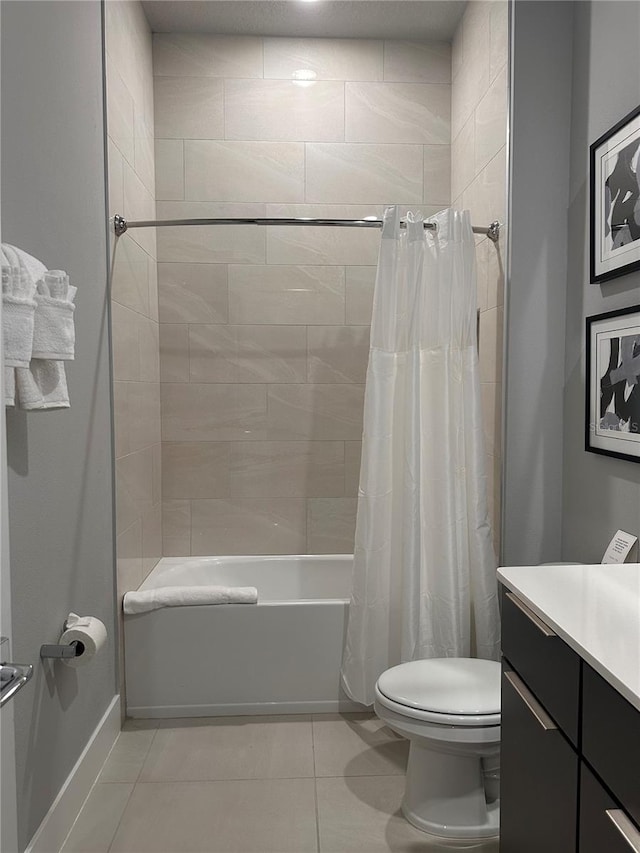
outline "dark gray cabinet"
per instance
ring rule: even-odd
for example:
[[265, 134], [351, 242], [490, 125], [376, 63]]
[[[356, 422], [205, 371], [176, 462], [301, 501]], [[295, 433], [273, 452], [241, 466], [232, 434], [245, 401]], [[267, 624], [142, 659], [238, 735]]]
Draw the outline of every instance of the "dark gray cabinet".
[[588, 665], [558, 635], [512, 593], [502, 587], [503, 623], [502, 729], [501, 734], [501, 853], [640, 853], [640, 712]]

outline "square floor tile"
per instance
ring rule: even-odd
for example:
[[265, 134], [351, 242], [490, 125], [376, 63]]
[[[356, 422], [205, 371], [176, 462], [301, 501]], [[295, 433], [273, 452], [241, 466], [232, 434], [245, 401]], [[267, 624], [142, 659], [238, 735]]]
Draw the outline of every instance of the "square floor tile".
[[112, 749], [99, 777], [98, 781], [111, 783], [120, 782], [136, 782], [145, 760], [155, 734], [155, 729], [135, 729], [129, 728], [122, 731]]
[[285, 779], [215, 782], [167, 783], [137, 784], [111, 848], [112, 853], [315, 853], [317, 846], [314, 783], [312, 779], [286, 780]]
[[498, 853], [498, 842], [483, 843], [475, 841], [454, 843], [432, 838], [411, 826], [401, 815], [400, 808], [405, 782], [404, 777], [394, 776], [327, 778], [317, 780], [317, 789], [320, 853], [417, 853], [450, 853], [454, 850], [463, 850], [475, 853]]
[[139, 778], [141, 782], [241, 779], [308, 778], [314, 776], [311, 722], [308, 716], [252, 717], [247, 716], [170, 721], [159, 727]]
[[369, 714], [333, 714], [313, 717], [313, 730], [316, 777], [338, 776], [405, 775], [409, 745], [408, 741], [398, 736], [381, 722], [377, 717]]
[[107, 853], [133, 789], [133, 784], [96, 784], [87, 799], [60, 853]]

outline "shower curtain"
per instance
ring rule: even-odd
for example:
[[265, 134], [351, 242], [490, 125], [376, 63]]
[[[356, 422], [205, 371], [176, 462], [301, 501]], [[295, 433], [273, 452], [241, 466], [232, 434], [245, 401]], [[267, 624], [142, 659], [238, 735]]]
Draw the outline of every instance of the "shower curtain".
[[488, 513], [478, 362], [475, 263], [475, 244], [468, 211], [444, 210], [432, 219], [438, 230], [424, 230], [422, 216], [408, 214], [406, 229], [401, 230], [398, 207], [385, 210], [374, 298], [370, 356], [366, 382], [362, 459], [357, 515], [353, 584], [342, 670], [342, 684], [351, 698], [366, 705], [373, 704], [375, 681], [384, 670], [403, 661], [452, 656], [498, 659], [500, 638], [495, 559]]

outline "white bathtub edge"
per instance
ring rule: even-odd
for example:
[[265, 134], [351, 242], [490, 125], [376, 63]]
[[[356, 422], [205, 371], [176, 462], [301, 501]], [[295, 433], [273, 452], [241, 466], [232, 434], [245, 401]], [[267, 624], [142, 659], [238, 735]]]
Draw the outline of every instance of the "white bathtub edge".
[[183, 717], [249, 716], [264, 715], [341, 713], [363, 712], [370, 710], [365, 706], [344, 698], [344, 700], [326, 700], [295, 702], [280, 702], [204, 705], [143, 706], [135, 707], [127, 706], [127, 716], [132, 718], [153, 719], [161, 719]]

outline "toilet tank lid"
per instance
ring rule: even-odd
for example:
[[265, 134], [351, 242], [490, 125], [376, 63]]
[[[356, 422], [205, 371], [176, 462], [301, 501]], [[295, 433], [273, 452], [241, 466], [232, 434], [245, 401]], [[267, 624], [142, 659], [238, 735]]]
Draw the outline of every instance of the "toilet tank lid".
[[434, 659], [413, 661], [396, 666], [386, 671], [378, 678], [379, 691], [396, 703], [423, 710], [446, 714], [471, 715], [495, 714], [500, 712], [500, 664], [494, 661], [465, 658], [440, 658]]

